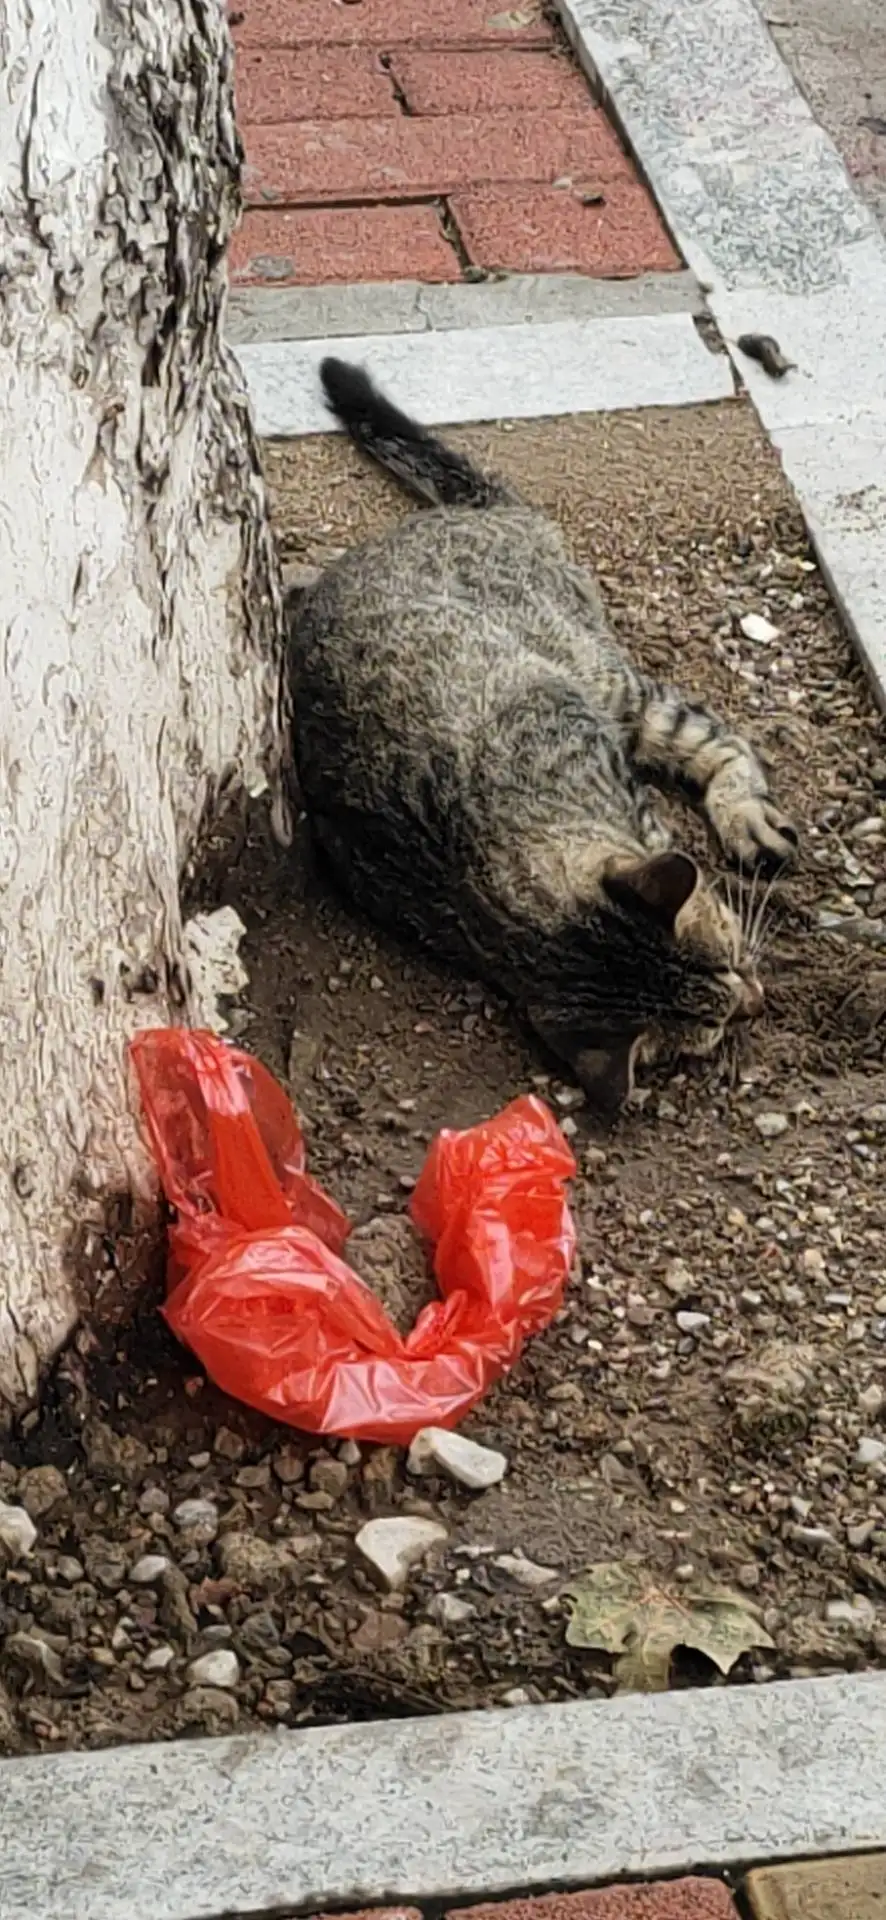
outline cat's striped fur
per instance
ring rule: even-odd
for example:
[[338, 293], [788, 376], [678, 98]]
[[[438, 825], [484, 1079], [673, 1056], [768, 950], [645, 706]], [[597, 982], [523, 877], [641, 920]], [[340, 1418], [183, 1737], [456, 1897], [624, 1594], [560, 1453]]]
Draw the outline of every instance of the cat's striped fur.
[[677, 1051], [710, 1051], [732, 1019], [756, 1012], [763, 1000], [741, 925], [687, 855], [674, 850], [643, 783], [648, 778], [677, 784], [700, 803], [725, 849], [750, 869], [764, 859], [785, 861], [797, 846], [794, 830], [775, 806], [761, 761], [746, 741], [700, 704], [642, 674], [613, 641], [594, 578], [569, 560], [558, 528], [398, 412], [359, 369], [328, 359], [320, 370], [329, 402], [353, 438], [415, 494], [437, 505], [344, 556], [292, 606], [290, 651], [298, 769], [313, 828], [339, 882], [366, 914], [506, 992], [602, 1105], [617, 1106], [630, 1089], [635, 1061], [664, 1045]]

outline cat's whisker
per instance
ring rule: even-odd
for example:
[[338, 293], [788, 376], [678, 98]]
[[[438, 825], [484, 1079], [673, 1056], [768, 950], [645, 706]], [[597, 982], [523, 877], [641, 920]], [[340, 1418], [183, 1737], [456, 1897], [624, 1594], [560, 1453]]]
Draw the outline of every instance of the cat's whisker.
[[758, 955], [762, 948], [765, 917], [775, 885], [776, 875], [769, 880], [763, 892], [751, 930], [749, 946], [752, 953]]

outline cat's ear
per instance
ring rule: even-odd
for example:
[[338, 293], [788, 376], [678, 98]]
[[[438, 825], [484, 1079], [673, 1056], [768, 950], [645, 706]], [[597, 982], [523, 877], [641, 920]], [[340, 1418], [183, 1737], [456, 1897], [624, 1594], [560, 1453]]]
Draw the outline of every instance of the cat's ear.
[[603, 885], [610, 899], [627, 913], [640, 913], [672, 932], [679, 913], [694, 892], [699, 882], [699, 869], [690, 856], [676, 850], [668, 850], [630, 867], [604, 876]]
[[577, 1050], [572, 1059], [573, 1070], [591, 1105], [601, 1117], [613, 1121], [633, 1092], [634, 1080], [634, 1063], [638, 1046], [637, 1035], [603, 1045]]

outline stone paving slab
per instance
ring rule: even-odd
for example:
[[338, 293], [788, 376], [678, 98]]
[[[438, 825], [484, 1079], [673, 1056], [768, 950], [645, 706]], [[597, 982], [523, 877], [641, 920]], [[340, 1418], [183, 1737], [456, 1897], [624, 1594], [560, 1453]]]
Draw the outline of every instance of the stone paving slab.
[[429, 285], [412, 277], [387, 284], [318, 285], [235, 290], [229, 297], [226, 333], [231, 345], [394, 333], [536, 324], [568, 319], [589, 320], [630, 315], [704, 312], [704, 300], [691, 274], [667, 272], [623, 280], [594, 280], [579, 274], [514, 275], [473, 283]]
[[0, 1769], [0, 1912], [5, 1920], [193, 1920], [222, 1915], [344, 1909], [387, 1900], [467, 1901], [511, 1892], [516, 1878], [529, 1887], [600, 1884], [621, 1875], [637, 1880], [886, 1846], [886, 1798], [882, 1786], [886, 1731], [886, 1674], [867, 1675], [478, 1713], [27, 1758]]
[[780, 1867], [764, 1867], [751, 1872], [745, 1883], [744, 1892], [754, 1920], [883, 1920], [886, 1915], [886, 1854], [871, 1855], [792, 1864]]
[[[664, 0], [556, 0], [585, 70], [608, 101], [666, 217], [681, 253], [708, 293], [710, 307], [799, 497], [822, 566], [882, 705], [886, 706], [886, 488], [883, 483], [886, 442], [886, 239], [856, 194], [833, 143], [815, 121], [751, 0], [713, 0], [677, 7]], [[781, 383], [738, 352], [736, 341], [743, 332], [774, 335], [794, 368]]]
[[[689, 314], [676, 314], [554, 322], [542, 326], [480, 327], [442, 332], [404, 333], [338, 339], [340, 356], [367, 364], [376, 380], [409, 412], [427, 424], [514, 419], [648, 406], [701, 404], [734, 396], [729, 358], [708, 352]], [[245, 378], [257, 430], [261, 436], [281, 437], [337, 431], [321, 390], [318, 366], [328, 351], [327, 339], [246, 344], [236, 349]]]

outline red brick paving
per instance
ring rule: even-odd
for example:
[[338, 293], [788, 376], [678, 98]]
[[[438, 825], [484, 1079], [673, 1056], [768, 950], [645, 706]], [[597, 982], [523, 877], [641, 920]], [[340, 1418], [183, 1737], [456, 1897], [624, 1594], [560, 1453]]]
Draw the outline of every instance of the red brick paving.
[[232, 285], [307, 285], [415, 279], [429, 283], [450, 282], [459, 278], [459, 260], [444, 238], [438, 215], [432, 206], [376, 206], [269, 211], [247, 211], [232, 244], [230, 262]]
[[319, 284], [389, 279], [459, 280], [466, 261], [475, 269], [535, 273], [570, 271], [614, 278], [680, 266], [659, 218], [606, 118], [542, 14], [536, 0], [356, 0], [228, 0], [235, 41], [238, 110], [246, 152], [244, 190], [248, 211], [232, 251], [232, 272], [237, 284]]
[[543, 47], [552, 44], [553, 30], [543, 18], [540, 5], [530, 0], [521, 5], [493, 0], [402, 0], [359, 0], [359, 4], [341, 4], [341, 0], [238, 0], [229, 8], [235, 44], [289, 47], [338, 44], [372, 46], [385, 50], [398, 46], [471, 48], [482, 47]]
[[491, 187], [453, 193], [450, 207], [470, 262], [488, 269], [537, 273], [568, 271], [612, 278], [629, 278], [643, 272], [676, 270], [680, 263], [648, 195], [638, 181], [627, 179], [605, 184], [598, 202], [593, 188], [584, 194], [553, 188], [514, 189]]
[[595, 184], [630, 177], [629, 165], [602, 111], [589, 104], [578, 112], [449, 116], [444, 119], [349, 119], [244, 129], [247, 163], [244, 185], [247, 206], [279, 201], [291, 205], [341, 201], [422, 198], [489, 183], [548, 183], [565, 176]]
[[736, 1910], [728, 1890], [719, 1882], [703, 1878], [687, 1878], [674, 1881], [628, 1886], [614, 1886], [600, 1890], [484, 1904], [446, 1915], [446, 1920], [737, 1920]]
[[399, 116], [400, 110], [390, 76], [382, 67], [376, 51], [364, 48], [316, 47], [297, 49], [242, 47], [236, 61], [236, 88], [238, 115], [243, 125], [362, 116]]
[[417, 115], [473, 114], [506, 110], [536, 111], [581, 108], [588, 103], [588, 88], [579, 70], [566, 60], [549, 54], [508, 52], [411, 52], [399, 50], [391, 57], [391, 70], [410, 113]]

